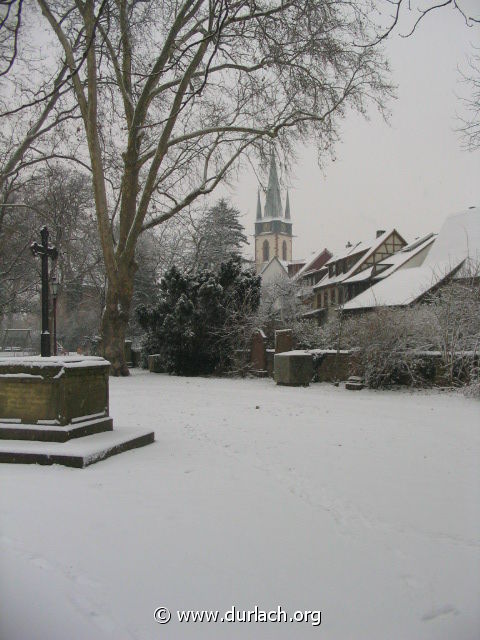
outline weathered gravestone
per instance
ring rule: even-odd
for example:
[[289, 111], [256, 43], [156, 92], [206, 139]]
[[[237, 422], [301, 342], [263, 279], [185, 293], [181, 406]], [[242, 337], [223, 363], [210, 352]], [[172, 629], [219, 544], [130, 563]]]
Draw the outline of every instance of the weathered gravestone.
[[267, 375], [266, 344], [266, 337], [264, 333], [261, 329], [258, 329], [253, 332], [251, 340], [251, 345], [250, 360], [253, 373], [263, 376]]
[[132, 349], [132, 340], [126, 339], [124, 345], [124, 352], [125, 360], [127, 364], [128, 367], [132, 367], [134, 366], [133, 362]]
[[291, 329], [285, 329], [281, 330], [275, 330], [275, 352], [276, 354], [285, 352], [293, 350], [293, 333]]

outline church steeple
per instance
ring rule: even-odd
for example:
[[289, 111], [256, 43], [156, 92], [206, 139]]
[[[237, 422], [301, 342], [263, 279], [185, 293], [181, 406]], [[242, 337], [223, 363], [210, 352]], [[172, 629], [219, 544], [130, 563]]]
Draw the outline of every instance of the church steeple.
[[289, 194], [287, 189], [286, 201], [285, 212], [285, 218], [286, 220], [290, 220], [291, 218], [290, 213], [290, 209]]
[[272, 153], [271, 158], [269, 177], [264, 213], [264, 218], [282, 218], [282, 209], [280, 193], [280, 189], [274, 153]]
[[257, 202], [255, 228], [255, 264], [257, 273], [261, 273], [266, 266], [274, 258], [281, 261], [284, 266], [292, 260], [292, 242], [293, 238], [289, 194], [286, 195], [285, 208], [283, 210], [280, 192], [280, 187], [274, 153], [272, 152], [270, 164], [268, 184], [263, 212], [260, 197], [260, 190], [257, 194]]
[[261, 202], [260, 197], [260, 191], [258, 188], [257, 195], [257, 203], [256, 220], [261, 220], [262, 218]]

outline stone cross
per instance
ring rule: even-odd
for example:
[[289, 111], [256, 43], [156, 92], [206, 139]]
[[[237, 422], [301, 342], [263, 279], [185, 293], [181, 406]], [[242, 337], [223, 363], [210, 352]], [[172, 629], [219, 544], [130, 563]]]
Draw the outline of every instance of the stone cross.
[[48, 245], [48, 239], [49, 233], [47, 227], [43, 226], [40, 231], [42, 241], [41, 245], [35, 242], [30, 246], [33, 256], [41, 256], [42, 272], [41, 303], [42, 303], [42, 323], [41, 346], [41, 357], [49, 357], [51, 354], [51, 349], [49, 327], [49, 314], [48, 259], [56, 260], [58, 256], [58, 252], [56, 248]]

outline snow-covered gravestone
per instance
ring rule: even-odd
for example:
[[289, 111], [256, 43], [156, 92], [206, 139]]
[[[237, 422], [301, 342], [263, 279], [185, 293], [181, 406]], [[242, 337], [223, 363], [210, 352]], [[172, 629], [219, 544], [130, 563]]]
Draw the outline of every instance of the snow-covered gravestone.
[[78, 467], [83, 467], [120, 452], [154, 442], [154, 432], [134, 432], [125, 430], [113, 433], [113, 420], [109, 415], [109, 371], [110, 363], [102, 358], [89, 356], [41, 357], [34, 356], [27, 358], [11, 358], [0, 360], [0, 462], [35, 462], [43, 464], [57, 463]]

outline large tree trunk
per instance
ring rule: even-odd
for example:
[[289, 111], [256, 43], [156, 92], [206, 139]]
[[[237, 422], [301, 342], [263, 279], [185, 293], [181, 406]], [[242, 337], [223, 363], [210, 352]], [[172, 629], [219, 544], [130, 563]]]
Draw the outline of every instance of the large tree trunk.
[[108, 282], [107, 287], [105, 306], [102, 317], [101, 330], [103, 355], [111, 364], [110, 374], [114, 376], [129, 376], [129, 371], [125, 359], [124, 346], [133, 293], [133, 280], [136, 266], [132, 265], [128, 271], [116, 283]]

